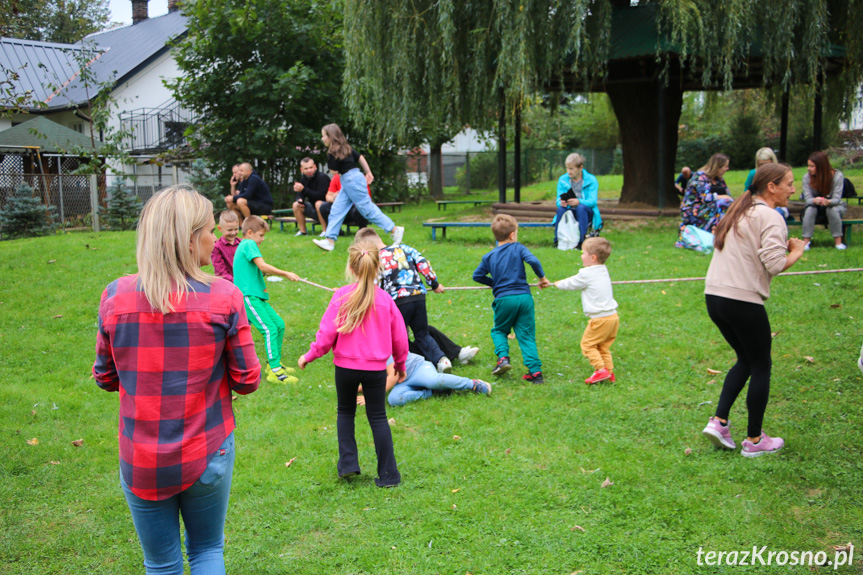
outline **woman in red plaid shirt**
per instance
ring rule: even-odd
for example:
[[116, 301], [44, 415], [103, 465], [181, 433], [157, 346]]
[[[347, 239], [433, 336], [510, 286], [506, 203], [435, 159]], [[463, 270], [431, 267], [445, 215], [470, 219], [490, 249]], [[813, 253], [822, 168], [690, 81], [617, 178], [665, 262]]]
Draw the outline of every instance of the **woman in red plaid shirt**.
[[102, 294], [99, 312], [96, 357], [93, 372], [98, 385], [107, 391], [119, 391], [119, 442], [120, 480], [144, 553], [145, 572], [183, 575], [179, 519], [181, 513], [186, 531], [186, 547], [192, 574], [224, 574], [224, 529], [234, 461], [234, 421], [230, 391], [245, 395], [258, 389], [261, 374], [240, 290], [231, 283], [203, 272], [200, 267], [209, 264], [215, 240], [212, 203], [190, 188], [172, 187], [159, 192], [147, 202], [140, 217], [137, 239], [138, 273], [112, 282]]

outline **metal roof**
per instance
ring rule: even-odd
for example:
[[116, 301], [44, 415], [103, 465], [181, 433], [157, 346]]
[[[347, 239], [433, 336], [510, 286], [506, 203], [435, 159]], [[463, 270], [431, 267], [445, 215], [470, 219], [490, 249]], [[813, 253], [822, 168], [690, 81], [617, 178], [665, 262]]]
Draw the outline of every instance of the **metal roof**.
[[0, 63], [5, 68], [17, 73], [19, 78], [14, 87], [14, 92], [19, 95], [31, 90], [34, 101], [47, 102], [56, 90], [68, 82], [78, 72], [79, 67], [73, 56], [75, 49], [72, 45], [7, 38], [1, 38], [0, 43]]
[[[130, 25], [94, 34], [75, 44], [58, 44], [6, 38], [0, 39], [0, 63], [8, 69], [17, 70], [20, 78], [15, 87], [16, 94], [32, 90], [36, 99], [46, 103], [49, 109], [59, 109], [81, 105], [88, 101], [87, 89], [78, 77], [79, 66], [73, 55], [77, 53], [85, 55], [94, 84], [110, 82], [112, 86], [124, 81], [144, 66], [170, 48], [169, 43], [187, 33], [186, 18], [178, 11]], [[89, 98], [96, 96], [91, 83]]]
[[[0, 132], [0, 148], [37, 147], [41, 153], [62, 153], [78, 148], [93, 149], [90, 138], [84, 135], [41, 116], [36, 116], [35, 118], [6, 130]], [[97, 141], [95, 146], [98, 150], [103, 144]]]

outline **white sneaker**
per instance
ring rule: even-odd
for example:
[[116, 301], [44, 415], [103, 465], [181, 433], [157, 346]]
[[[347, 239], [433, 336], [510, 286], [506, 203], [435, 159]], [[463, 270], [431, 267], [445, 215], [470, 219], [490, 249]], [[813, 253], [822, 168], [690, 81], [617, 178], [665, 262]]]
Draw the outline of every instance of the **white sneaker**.
[[307, 234], [308, 233], [301, 230], [300, 230], [295, 234], [295, 238], [296, 237], [306, 236]]
[[457, 359], [463, 364], [467, 364], [475, 357], [480, 348], [467, 346], [462, 348], [458, 355]]
[[808, 241], [804, 247], [804, 251], [809, 251], [810, 247], [810, 243]]
[[397, 245], [402, 243], [403, 236], [405, 231], [404, 227], [399, 226], [395, 226], [391, 232], [392, 239], [393, 241], [393, 245]]
[[313, 239], [313, 243], [320, 248], [326, 251], [334, 251], [334, 244], [329, 241], [330, 240], [324, 239]]
[[324, 238], [326, 237], [326, 231], [322, 231], [319, 235], [319, 237]]
[[847, 246], [843, 243], [841, 243], [835, 246], [837, 250], [846, 250], [847, 248]]
[[437, 364], [437, 371], [440, 373], [451, 373], [452, 369], [452, 365], [450, 361], [447, 357], [443, 357]]

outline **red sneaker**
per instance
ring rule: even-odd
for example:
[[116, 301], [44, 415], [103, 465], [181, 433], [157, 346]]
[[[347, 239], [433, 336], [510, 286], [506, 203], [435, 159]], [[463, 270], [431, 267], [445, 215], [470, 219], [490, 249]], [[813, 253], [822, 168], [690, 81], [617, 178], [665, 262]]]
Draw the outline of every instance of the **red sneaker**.
[[595, 371], [593, 375], [585, 380], [585, 384], [591, 385], [595, 384], [599, 382], [612, 379], [612, 375], [607, 369], [603, 368], [602, 369]]
[[616, 380], [615, 375], [613, 372], [609, 372], [610, 374], [610, 380], [613, 384]]

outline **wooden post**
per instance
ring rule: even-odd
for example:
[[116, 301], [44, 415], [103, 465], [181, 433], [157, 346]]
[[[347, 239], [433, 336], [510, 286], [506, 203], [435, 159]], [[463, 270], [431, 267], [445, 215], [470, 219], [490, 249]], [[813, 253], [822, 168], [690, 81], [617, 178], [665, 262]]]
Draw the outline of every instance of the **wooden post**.
[[501, 102], [498, 132], [499, 148], [498, 157], [499, 203], [506, 203], [506, 114], [505, 103]]
[[787, 148], [789, 101], [789, 88], [786, 84], [782, 97], [781, 108], [780, 133], [780, 139], [779, 160], [783, 162], [787, 162]]
[[822, 96], [824, 79], [823, 72], [819, 69], [818, 73], [814, 103], [813, 120], [813, 151], [820, 151], [822, 147]]
[[514, 203], [520, 203], [521, 171], [521, 141], [520, 137], [521, 129], [521, 116], [520, 109], [517, 109], [515, 114], [514, 137]]
[[90, 176], [90, 198], [92, 219], [93, 231], [97, 233], [100, 232], [99, 215], [99, 200], [97, 176], [95, 173]]
[[670, 184], [668, 180], [670, 175], [666, 170], [667, 160], [667, 143], [666, 138], [667, 134], [666, 121], [667, 117], [666, 113], [665, 92], [664, 80], [661, 77], [657, 79], [657, 104], [658, 108], [657, 115], [657, 177], [658, 199], [657, 207], [661, 211], [665, 206], [665, 199], [667, 188]]

